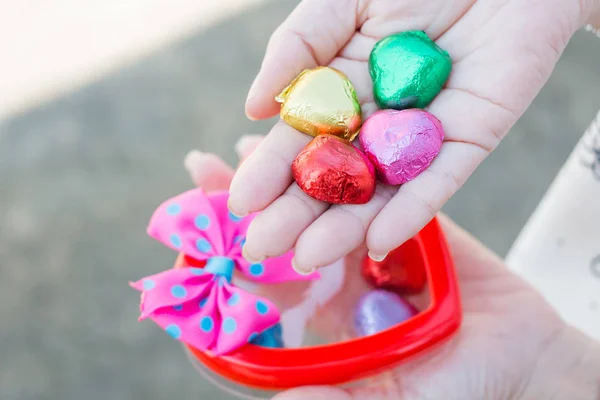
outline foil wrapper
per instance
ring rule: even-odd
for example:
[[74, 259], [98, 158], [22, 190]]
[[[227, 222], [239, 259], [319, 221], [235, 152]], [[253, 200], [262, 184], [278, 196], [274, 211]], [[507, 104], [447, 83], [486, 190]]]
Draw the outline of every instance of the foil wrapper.
[[[424, 264], [421, 259], [409, 258], [408, 254], [419, 254], [418, 244], [413, 240], [409, 240], [400, 247], [389, 253], [387, 257], [382, 261], [375, 261], [366, 256], [362, 264], [362, 274], [366, 281], [375, 287], [392, 291], [403, 294], [414, 294], [422, 292], [425, 287], [427, 280], [427, 276]], [[408, 247], [415, 247], [414, 249], [406, 248]]]
[[355, 331], [358, 336], [365, 336], [372, 335], [392, 327], [409, 319], [418, 313], [417, 309], [407, 301], [395, 293], [379, 289], [371, 291], [360, 298], [355, 310], [354, 321]]
[[369, 59], [369, 70], [374, 86], [374, 98], [379, 107], [383, 109], [394, 109], [423, 108], [429, 105], [442, 88], [448, 79], [452, 68], [452, 60], [447, 52], [440, 48], [423, 31], [408, 31], [389, 36], [382, 39], [374, 46]]
[[358, 133], [362, 122], [360, 103], [352, 83], [341, 71], [328, 67], [320, 67], [303, 71], [275, 99], [282, 104], [280, 115], [285, 122], [299, 131], [312, 136], [327, 134], [336, 136], [350, 141], [354, 139]]
[[381, 181], [387, 184], [396, 185], [405, 183], [413, 179], [428, 167], [440, 151], [444, 136], [444, 132], [440, 121], [433, 115], [423, 110], [416, 109], [400, 110], [382, 110], [375, 113], [365, 121], [361, 129], [359, 139], [365, 153], [373, 164]]
[[339, 204], [363, 204], [369, 201], [374, 195], [376, 180], [373, 166], [366, 156], [349, 143], [335, 136], [327, 135], [320, 135], [315, 138], [301, 151], [292, 164], [292, 170], [294, 178], [301, 189], [313, 198], [330, 203]]

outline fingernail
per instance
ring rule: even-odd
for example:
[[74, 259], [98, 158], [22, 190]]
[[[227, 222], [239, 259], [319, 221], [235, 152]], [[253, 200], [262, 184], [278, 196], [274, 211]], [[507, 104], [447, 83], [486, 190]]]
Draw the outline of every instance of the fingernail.
[[207, 158], [207, 154], [201, 152], [197, 150], [192, 150], [185, 156], [184, 161], [184, 166], [188, 173], [193, 183], [197, 186], [202, 186], [201, 183], [205, 175], [203, 174], [204, 166], [206, 162]]
[[255, 93], [255, 83], [253, 83], [248, 92], [248, 95], [245, 104], [245, 113], [248, 119], [252, 121], [256, 121], [257, 120], [252, 114], [251, 109], [256, 97], [254, 91]]
[[238, 211], [231, 207], [231, 202], [229, 198], [227, 205], [228, 208], [231, 213], [235, 216], [239, 218], [243, 218], [247, 216], [248, 214], [247, 212], [245, 213]]
[[252, 264], [256, 264], [261, 262], [264, 261], [265, 257], [264, 256], [260, 257], [256, 257], [252, 255], [248, 254], [246, 245], [245, 244], [242, 248], [242, 255], [246, 261], [247, 261]]
[[308, 270], [300, 269], [297, 265], [295, 258], [293, 258], [291, 262], [292, 267], [299, 275], [303, 275], [303, 276], [312, 274], [312, 273], [316, 271], [316, 268], [313, 268]]
[[198, 160], [202, 158], [203, 153], [198, 150], [190, 150], [184, 159], [184, 163], [187, 167], [189, 165], [191, 166], [195, 164]]
[[197, 171], [199, 166], [202, 162], [204, 158], [204, 154], [197, 150], [192, 150], [185, 156], [184, 161], [184, 165], [190, 174], [195, 174]]
[[388, 253], [386, 253], [383, 255], [377, 254], [371, 251], [368, 252], [368, 257], [372, 259], [373, 261], [380, 262], [384, 260], [387, 257]]
[[249, 110], [246, 110], [245, 114], [248, 119], [253, 122], [258, 121], [257, 117], [256, 119], [253, 115], [251, 115]]

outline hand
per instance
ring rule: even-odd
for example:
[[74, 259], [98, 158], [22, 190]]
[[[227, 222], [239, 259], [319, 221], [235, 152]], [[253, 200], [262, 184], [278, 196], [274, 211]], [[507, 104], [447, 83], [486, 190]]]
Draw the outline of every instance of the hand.
[[[344, 390], [331, 387], [311, 387], [294, 389], [276, 396], [275, 400], [352, 400], [388, 400], [463, 399], [508, 400], [533, 399], [596, 400], [600, 394], [600, 346], [564, 324], [550, 306], [530, 287], [508, 271], [502, 261], [447, 218], [440, 216], [456, 266], [462, 297], [464, 312], [463, 326], [455, 338], [441, 347], [397, 368], [369, 380], [367, 387]], [[363, 247], [355, 250], [346, 260], [347, 269], [345, 286], [314, 319], [311, 327], [325, 337], [336, 339], [343, 324], [349, 320], [357, 298], [368, 289], [363, 280], [358, 276], [359, 264], [367, 250]], [[234, 171], [215, 155], [203, 153], [195, 153], [185, 161], [196, 184], [208, 191], [227, 189]], [[296, 304], [302, 291], [277, 290], [277, 286], [269, 287], [267, 295], [277, 297], [277, 303]], [[247, 157], [259, 142], [261, 138], [243, 137], [236, 147], [241, 158]], [[425, 300], [422, 296], [410, 299], [417, 305]]]
[[378, 39], [400, 31], [422, 29], [452, 56], [453, 71], [445, 88], [428, 108], [444, 125], [446, 138], [439, 155], [428, 169], [412, 181], [399, 187], [379, 185], [373, 199], [365, 205], [331, 205], [313, 199], [301, 191], [293, 181], [290, 165], [295, 157], [311, 138], [279, 121], [258, 149], [237, 172], [231, 186], [230, 209], [238, 215], [264, 210], [250, 227], [244, 255], [252, 261], [282, 254], [295, 246], [295, 267], [305, 271], [328, 264], [347, 254], [364, 241], [374, 259], [379, 259], [419, 231], [463, 184], [477, 166], [489, 155], [528, 106], [546, 81], [571, 36], [591, 15], [596, 7], [591, 0], [453, 0], [304, 0], [271, 37], [262, 67], [250, 91], [247, 103], [247, 114], [252, 120], [276, 116], [280, 106], [272, 99], [302, 70], [320, 65], [329, 65], [343, 71], [353, 83], [360, 99], [365, 118], [375, 111], [367, 62], [371, 49]]
[[[600, 394], [600, 345], [571, 328], [561, 321], [555, 312], [532, 288], [508, 271], [501, 259], [484, 247], [446, 217], [439, 215], [440, 221], [446, 234], [456, 266], [462, 297], [464, 312], [463, 324], [457, 336], [445, 345], [410, 362], [370, 380], [368, 387], [344, 389], [329, 387], [312, 387], [298, 388], [277, 395], [273, 400], [426, 400], [435, 399], [458, 400], [524, 400], [543, 399], [570, 400], [596, 400]], [[358, 269], [358, 264], [347, 268]]]

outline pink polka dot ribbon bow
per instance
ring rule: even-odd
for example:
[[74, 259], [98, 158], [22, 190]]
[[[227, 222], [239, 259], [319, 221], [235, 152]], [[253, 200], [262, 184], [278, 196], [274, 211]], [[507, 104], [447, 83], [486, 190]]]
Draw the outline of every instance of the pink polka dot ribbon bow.
[[219, 355], [234, 351], [279, 322], [280, 315], [275, 305], [270, 301], [240, 289], [231, 283], [235, 268], [247, 278], [260, 283], [274, 283], [317, 278], [317, 273], [306, 276], [299, 275], [291, 267], [292, 252], [254, 264], [249, 264], [242, 256], [241, 252], [248, 226], [255, 215], [239, 218], [230, 213], [227, 208], [228, 193], [205, 194], [202, 189], [193, 189], [165, 202], [155, 211], [148, 228], [148, 234], [169, 247], [199, 261], [207, 261], [204, 268], [189, 267], [172, 269], [144, 278], [130, 285], [142, 293], [140, 320], [150, 318], [174, 338], [202, 350], [209, 350]]

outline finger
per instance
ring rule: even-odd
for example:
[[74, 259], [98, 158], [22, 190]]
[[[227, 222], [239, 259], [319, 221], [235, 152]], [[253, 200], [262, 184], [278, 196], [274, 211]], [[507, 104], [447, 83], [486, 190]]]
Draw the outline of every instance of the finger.
[[430, 167], [413, 180], [401, 186], [396, 194], [382, 210], [372, 223], [367, 234], [367, 245], [373, 259], [383, 259], [387, 253], [400, 245], [420, 231], [435, 215], [449, 198], [453, 195], [482, 160], [487, 156], [488, 152], [475, 145], [459, 142], [445, 142], [439, 154]]
[[[242, 164], [236, 173], [231, 185], [230, 196], [230, 209], [237, 215], [244, 215], [251, 212], [261, 211], [285, 191], [293, 181], [291, 170], [291, 165], [296, 156], [312, 138], [299, 132], [282, 121], [279, 121], [256, 149], [254, 153]], [[343, 72], [353, 84], [362, 103], [372, 104], [372, 94], [370, 77], [367, 66], [359, 62], [341, 59], [335, 59], [330, 65]], [[363, 107], [363, 113], [364, 119], [374, 111], [373, 107]]]
[[304, 387], [292, 389], [279, 394], [272, 398], [275, 400], [304, 400], [308, 399], [315, 400], [352, 400], [352, 398], [345, 390], [329, 386], [315, 386], [313, 387]]
[[282, 121], [279, 121], [256, 149], [240, 166], [233, 179], [230, 189], [229, 208], [236, 215], [243, 216], [253, 212], [261, 211], [286, 190], [293, 180], [291, 166], [294, 159], [306, 144], [310, 141], [310, 137], [299, 132]]
[[243, 249], [245, 257], [250, 261], [260, 262], [264, 258], [282, 255], [294, 247], [297, 239], [305, 228], [309, 226], [312, 222], [328, 208], [329, 204], [314, 199], [306, 194], [294, 183], [278, 198], [255, 218], [248, 229], [246, 242]]
[[[333, 206], [312, 225], [308, 227], [297, 241], [295, 251], [295, 265], [299, 270], [308, 271], [315, 267], [326, 265], [348, 253], [364, 240], [367, 229], [371, 235], [368, 239], [369, 255], [376, 260], [383, 259], [388, 252], [394, 249], [414, 235], [429, 221], [447, 200], [461, 185], [482, 160], [497, 144], [499, 140], [493, 133], [499, 126], [485, 118], [499, 111], [497, 106], [477, 98], [464, 91], [445, 90], [428, 110], [441, 118], [446, 128], [446, 138], [462, 143], [445, 142], [442, 151], [430, 168], [420, 177], [398, 189], [378, 191], [379, 195], [366, 205]], [[344, 232], [344, 240], [333, 243], [339, 236], [336, 232]], [[389, 210], [397, 210], [395, 220], [390, 220], [393, 216]], [[386, 200], [396, 193], [391, 203], [386, 206]], [[388, 210], [384, 217], [377, 217], [378, 213]], [[385, 228], [372, 228], [376, 217], [377, 225]], [[411, 191], [413, 186], [417, 187], [417, 196]], [[377, 234], [371, 233], [378, 229], [383, 229]], [[430, 203], [423, 203], [423, 199]]]
[[[514, 118], [514, 114], [498, 103], [479, 96], [467, 89], [455, 86], [463, 82], [464, 68], [456, 68], [460, 72], [453, 71], [447, 86], [437, 97], [427, 109], [441, 121], [445, 131], [445, 141], [439, 154], [428, 169], [412, 181], [402, 185], [396, 195], [372, 223], [367, 234], [367, 244], [374, 258], [380, 258], [418, 232], [441, 208], [445, 203], [462, 185], [484, 158], [495, 149], [504, 133]], [[471, 67], [467, 64], [466, 68], [477, 76], [479, 67], [475, 65]]]
[[297, 75], [304, 69], [329, 64], [354, 33], [357, 25], [356, 18], [357, 4], [358, 0], [303, 0], [271, 37], [261, 68], [249, 92], [245, 110], [250, 119], [260, 119], [272, 117], [278, 112], [279, 108], [274, 99], [290, 82]]
[[460, 286], [461, 301], [465, 313], [477, 313], [492, 306], [496, 311], [501, 303], [493, 299], [504, 298], [508, 294], [513, 295], [517, 293], [527, 293], [532, 301], [545, 302], [540, 294], [535, 292], [530, 285], [508, 269], [503, 259], [444, 215], [439, 215], [439, 221], [444, 232], [451, 252]]
[[458, 275], [459, 281], [464, 282], [470, 281], [474, 279], [482, 279], [487, 278], [497, 273], [510, 274], [503, 261], [499, 256], [458, 225], [443, 213], [438, 213], [438, 219], [446, 237]]
[[[293, 181], [291, 166], [294, 159], [301, 150], [311, 139], [280, 121], [247, 161], [240, 167], [233, 180], [230, 192], [230, 208], [233, 213], [240, 215], [250, 212], [262, 211], [260, 216], [255, 219], [249, 229], [246, 243], [244, 247], [248, 257], [254, 260], [259, 260], [264, 257], [280, 255], [291, 249], [304, 229], [327, 209], [328, 204], [315, 200], [303, 192], [295, 185], [290, 186]], [[346, 74], [355, 87], [362, 103], [371, 104], [372, 100], [371, 83], [367, 67], [364, 63], [336, 58], [330, 65]], [[374, 111], [374, 107], [363, 107], [363, 114], [365, 118]]]
[[262, 135], [243, 135], [236, 143], [234, 147], [237, 154], [240, 160], [240, 164], [253, 153], [265, 137]]
[[187, 154], [184, 160], [184, 164], [194, 184], [208, 192], [224, 190], [228, 189], [234, 174], [234, 170], [216, 155], [211, 153], [204, 153], [194, 150]]
[[[471, 41], [473, 25], [464, 20], [457, 24], [458, 28], [451, 28], [439, 41], [441, 46], [446, 48], [458, 63], [455, 66], [446, 87], [428, 109], [441, 120], [446, 130], [446, 141], [442, 147], [442, 152], [430, 169], [413, 181], [402, 186], [395, 198], [385, 207], [370, 227], [367, 237], [368, 245], [372, 252], [383, 255], [413, 235], [422, 228], [464, 182], [487, 154], [492, 151], [531, 101], [549, 74], [562, 48], [563, 37], [552, 30], [552, 34], [534, 43], [527, 41], [528, 36], [516, 29], [509, 29], [501, 41], [494, 34], [498, 28], [510, 20], [510, 26], [514, 28], [508, 9], [490, 13], [495, 17], [478, 30], [478, 35]], [[518, 20], [517, 26], [530, 28], [541, 23], [537, 21], [532, 25]], [[512, 46], [522, 42], [528, 45]], [[502, 67], [498, 67], [498, 60], [502, 61]], [[474, 7], [481, 13], [482, 8]], [[399, 223], [402, 229], [395, 228]]]
[[302, 232], [296, 243], [295, 250], [295, 266], [299, 271], [308, 272], [316, 268], [328, 265], [345, 256], [362, 244], [369, 226], [375, 217], [393, 196], [398, 189], [390, 186], [378, 185], [374, 196], [368, 203], [359, 205], [333, 205], [316, 220]]
[[[365, 247], [361, 247], [344, 259], [345, 267], [343, 287], [325, 304], [316, 308], [313, 315], [307, 315], [310, 319], [307, 328], [314, 334], [330, 342], [348, 340], [356, 337], [354, 321], [354, 313], [358, 299], [359, 299], [373, 288], [363, 279], [360, 265], [366, 255]], [[315, 293], [312, 282], [302, 281], [300, 282], [291, 282], [275, 285], [261, 285], [258, 294], [263, 295], [272, 300], [283, 310], [292, 307], [299, 306], [299, 302], [305, 301], [308, 295], [318, 295], [318, 289]]]

